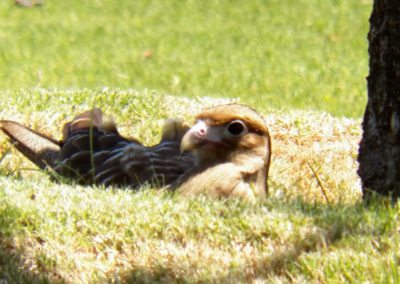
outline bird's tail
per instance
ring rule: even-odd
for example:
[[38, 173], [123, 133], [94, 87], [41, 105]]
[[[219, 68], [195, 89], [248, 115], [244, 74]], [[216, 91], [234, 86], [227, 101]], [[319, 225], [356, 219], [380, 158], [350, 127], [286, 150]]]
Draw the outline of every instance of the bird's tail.
[[56, 166], [60, 153], [62, 142], [56, 140], [52, 138], [28, 128], [14, 121], [6, 120], [0, 120], [0, 129], [8, 136], [15, 147], [19, 151], [41, 169], [45, 169], [48, 167], [53, 168]]

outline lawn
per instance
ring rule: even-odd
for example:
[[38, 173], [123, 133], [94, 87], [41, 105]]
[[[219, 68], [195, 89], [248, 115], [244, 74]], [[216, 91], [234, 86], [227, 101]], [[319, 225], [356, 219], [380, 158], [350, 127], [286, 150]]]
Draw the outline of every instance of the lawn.
[[338, 116], [361, 117], [365, 103], [365, 78], [368, 72], [367, 35], [371, 0], [315, 0], [185, 1], [151, 1], [107, 0], [85, 1], [76, 0], [62, 1], [46, 1], [44, 6], [32, 9], [16, 8], [9, 0], [0, 2], [0, 88], [4, 90], [38, 87], [45, 88], [96, 88], [106, 86], [112, 88], [127, 88], [155, 90], [160, 93], [186, 97], [240, 97], [243, 101], [260, 109], [301, 109], [326, 111]]
[[144, 188], [137, 192], [124, 188], [85, 187], [67, 183], [55, 183], [10, 147], [4, 136], [0, 134], [0, 282], [13, 283], [175, 283], [276, 283], [296, 282], [337, 283], [348, 282], [396, 283], [400, 281], [399, 266], [399, 206], [390, 207], [385, 201], [375, 200], [368, 206], [362, 204], [356, 161], [362, 112], [366, 102], [365, 77], [368, 73], [367, 34], [371, 0], [283, 1], [274, 0], [224, 1], [131, 1], [127, 0], [47, 1], [42, 6], [29, 9], [15, 7], [11, 1], [0, 2], [0, 118], [13, 119], [56, 138], [61, 138], [61, 126], [76, 114], [96, 105], [114, 117], [123, 135], [136, 137], [148, 145], [158, 142], [163, 119], [179, 116], [192, 123], [193, 114], [208, 106], [234, 101], [252, 105], [264, 115], [272, 134], [273, 154], [269, 183], [271, 196], [252, 205], [236, 200], [210, 200], [205, 197], [185, 198], [162, 189]]

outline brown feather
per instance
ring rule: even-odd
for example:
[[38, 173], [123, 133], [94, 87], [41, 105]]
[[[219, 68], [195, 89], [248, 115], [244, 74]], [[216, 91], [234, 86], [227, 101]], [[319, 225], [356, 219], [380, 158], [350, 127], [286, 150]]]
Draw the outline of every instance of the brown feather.
[[26, 127], [16, 122], [7, 120], [0, 120], [0, 128], [10, 139], [10, 140], [18, 150], [41, 169], [45, 169], [47, 166], [54, 167], [56, 164], [57, 159], [60, 152], [61, 143], [52, 138], [37, 132]]
[[59, 142], [49, 137], [34, 131], [18, 123], [10, 121], [1, 121], [0, 127], [16, 144], [16, 148], [41, 168], [51, 167], [60, 175], [85, 185], [96, 184], [126, 186], [136, 188], [146, 183], [158, 186], [170, 185], [189, 168], [193, 167], [194, 163], [192, 154], [180, 154], [180, 140], [189, 127], [178, 119], [167, 120], [164, 126], [162, 138], [160, 143], [151, 147], [146, 147], [139, 143], [136, 139], [126, 138], [120, 135], [113, 120], [105, 119], [100, 109], [92, 109], [77, 116], [71, 121], [65, 124], [63, 128], [63, 140]]
[[[179, 187], [178, 191], [184, 195], [206, 194], [213, 197], [238, 197], [252, 201], [261, 196], [265, 196], [267, 192], [267, 178], [271, 154], [270, 137], [262, 116], [247, 106], [230, 104], [207, 109], [195, 118], [203, 121], [221, 136], [221, 146], [213, 145], [209, 148], [203, 148], [199, 145], [194, 146], [192, 153], [180, 153], [180, 145], [182, 138], [188, 135], [188, 127], [182, 121], [175, 119], [167, 120], [164, 127], [161, 142], [153, 147], [145, 147], [135, 139], [129, 139], [120, 135], [114, 122], [103, 118], [103, 112], [99, 109], [90, 110], [77, 116], [63, 127], [63, 141], [59, 142], [14, 122], [2, 121], [0, 127], [12, 140], [18, 142], [16, 146], [21, 152], [39, 166], [43, 168], [50, 164], [60, 175], [68, 177], [82, 184], [97, 184], [127, 186], [135, 188], [146, 183], [156, 186], [173, 185], [170, 187]], [[234, 120], [241, 120], [249, 131], [236, 139], [224, 136], [227, 125]]]
[[204, 119], [211, 125], [222, 125], [236, 119], [245, 121], [252, 130], [268, 136], [268, 129], [262, 116], [253, 109], [247, 106], [238, 104], [227, 104], [225, 105], [221, 105], [207, 109], [200, 113], [196, 116], [196, 120]]
[[[182, 140], [183, 148], [191, 150], [195, 156], [196, 166], [184, 174], [176, 183], [177, 191], [184, 195], [193, 195], [204, 194], [214, 197], [237, 197], [251, 201], [257, 198], [266, 196], [268, 190], [267, 183], [268, 172], [271, 158], [271, 144], [268, 129], [261, 115], [249, 107], [237, 104], [227, 104], [208, 109], [196, 116], [198, 123], [186, 133]], [[239, 120], [239, 130], [244, 129], [236, 136], [228, 133], [230, 123], [234, 123]]]

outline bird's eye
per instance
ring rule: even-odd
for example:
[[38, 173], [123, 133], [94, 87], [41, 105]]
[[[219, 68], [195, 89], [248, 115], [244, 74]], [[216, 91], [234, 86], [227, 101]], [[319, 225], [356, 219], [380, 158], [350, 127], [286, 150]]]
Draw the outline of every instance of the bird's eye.
[[227, 129], [228, 133], [232, 136], [237, 137], [244, 135], [248, 131], [247, 127], [243, 122], [239, 120], [236, 120], [229, 123]]

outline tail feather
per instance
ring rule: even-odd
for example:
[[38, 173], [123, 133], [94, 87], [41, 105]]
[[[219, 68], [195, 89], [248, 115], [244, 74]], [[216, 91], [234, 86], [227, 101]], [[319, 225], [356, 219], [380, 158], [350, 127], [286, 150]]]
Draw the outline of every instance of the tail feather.
[[18, 150], [25, 156], [40, 168], [44, 169], [48, 167], [53, 168], [56, 166], [59, 158], [61, 146], [61, 142], [26, 127], [16, 122], [8, 120], [0, 120], [0, 129], [8, 136], [15, 147]]

